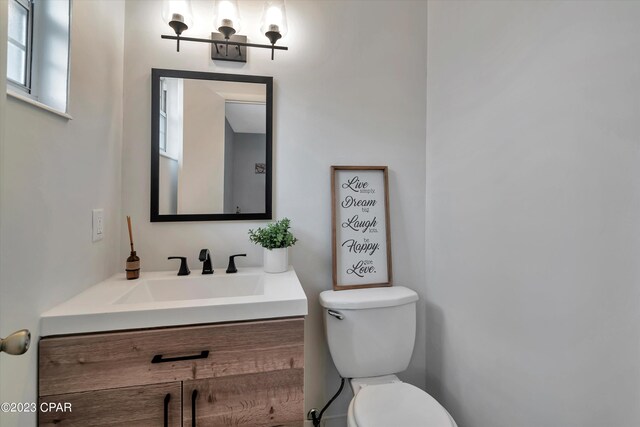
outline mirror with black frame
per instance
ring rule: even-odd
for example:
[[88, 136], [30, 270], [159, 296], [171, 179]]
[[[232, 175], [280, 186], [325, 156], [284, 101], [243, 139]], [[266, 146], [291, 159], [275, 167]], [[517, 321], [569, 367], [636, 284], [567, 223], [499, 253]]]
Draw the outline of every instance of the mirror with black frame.
[[151, 222], [272, 219], [271, 187], [272, 167], [272, 77], [253, 76], [160, 69], [152, 69]]

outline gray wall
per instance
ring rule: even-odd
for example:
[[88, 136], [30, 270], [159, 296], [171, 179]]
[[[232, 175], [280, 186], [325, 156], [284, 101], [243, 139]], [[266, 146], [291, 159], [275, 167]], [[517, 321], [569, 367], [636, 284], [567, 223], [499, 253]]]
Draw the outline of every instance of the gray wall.
[[265, 212], [265, 190], [266, 174], [255, 174], [255, 163], [265, 163], [266, 159], [266, 134], [235, 133], [234, 142], [233, 183], [233, 206], [239, 206], [242, 213], [258, 213]]
[[427, 386], [451, 411], [461, 427], [638, 427], [640, 421], [640, 103], [640, 2], [594, 1], [582, 2], [496, 1], [468, 2], [433, 1], [428, 3], [427, 164], [426, 259], [427, 277]]

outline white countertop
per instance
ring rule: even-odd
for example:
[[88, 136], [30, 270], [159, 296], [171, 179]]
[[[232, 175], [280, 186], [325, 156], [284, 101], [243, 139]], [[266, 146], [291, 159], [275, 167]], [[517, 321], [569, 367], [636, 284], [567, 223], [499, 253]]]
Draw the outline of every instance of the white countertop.
[[[252, 295], [197, 299], [127, 303], [117, 303], [136, 286], [147, 280], [177, 279], [176, 271], [152, 272], [143, 272], [138, 280], [126, 280], [124, 273], [116, 275], [86, 290], [67, 301], [43, 313], [41, 317], [41, 336], [172, 326], [286, 317], [303, 316], [307, 314], [307, 298], [292, 266], [287, 272], [276, 274], [267, 274], [260, 268], [241, 268], [233, 276], [262, 274], [263, 293]], [[227, 275], [223, 269], [218, 269], [211, 277]], [[193, 272], [185, 278], [205, 277], [199, 272]]]

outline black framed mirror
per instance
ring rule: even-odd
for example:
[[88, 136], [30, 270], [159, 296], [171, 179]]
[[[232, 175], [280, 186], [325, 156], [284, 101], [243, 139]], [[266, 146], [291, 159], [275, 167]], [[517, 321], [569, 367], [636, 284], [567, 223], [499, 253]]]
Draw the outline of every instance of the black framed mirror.
[[272, 219], [272, 115], [273, 77], [213, 73], [163, 69], [152, 69], [151, 148], [151, 199], [150, 214], [151, 222], [243, 220]]

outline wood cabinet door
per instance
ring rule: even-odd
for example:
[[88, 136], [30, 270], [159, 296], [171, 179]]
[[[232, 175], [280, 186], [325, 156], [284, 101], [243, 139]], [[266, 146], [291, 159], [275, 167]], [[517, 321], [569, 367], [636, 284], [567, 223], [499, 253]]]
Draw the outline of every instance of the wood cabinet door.
[[181, 383], [176, 381], [171, 383], [74, 393], [40, 397], [39, 427], [50, 426], [63, 427], [67, 426], [92, 427], [112, 426], [117, 427], [182, 427], [182, 419]]
[[44, 338], [39, 342], [39, 395], [44, 396], [154, 384], [177, 381], [194, 380], [304, 367], [304, 320], [300, 318], [285, 319], [178, 327]]
[[184, 381], [183, 386], [183, 427], [231, 427], [302, 426], [304, 422], [303, 369], [287, 369], [248, 375], [240, 375], [191, 381]]

